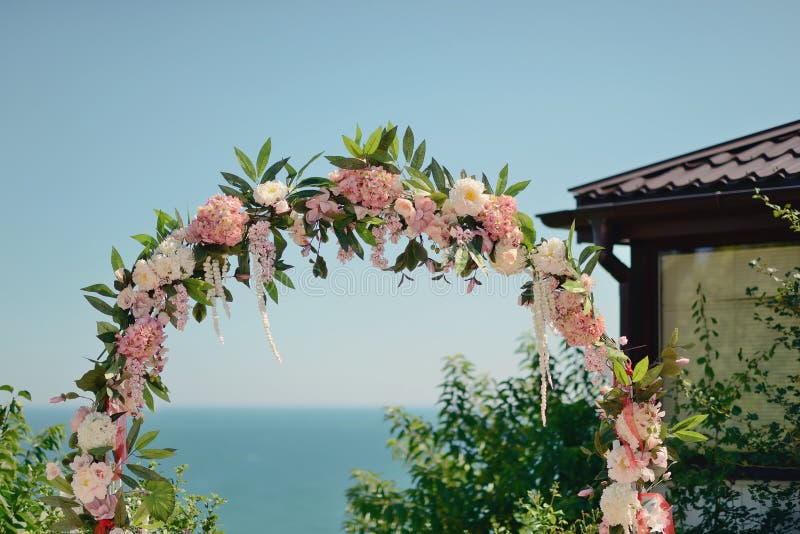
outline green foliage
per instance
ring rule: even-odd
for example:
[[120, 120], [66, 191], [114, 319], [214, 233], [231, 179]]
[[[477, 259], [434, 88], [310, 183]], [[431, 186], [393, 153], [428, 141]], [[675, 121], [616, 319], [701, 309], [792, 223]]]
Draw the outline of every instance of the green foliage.
[[520, 511], [515, 515], [520, 525], [518, 531], [512, 531], [504, 527], [494, 525], [493, 530], [498, 534], [597, 534], [602, 515], [595, 509], [590, 513], [582, 512], [581, 517], [573, 521], [567, 520], [563, 510], [557, 508], [554, 504], [555, 500], [560, 497], [557, 484], [550, 490], [551, 500], [547, 501], [539, 491], [529, 491], [527, 500], [520, 501]]
[[[228, 501], [213, 493], [209, 496], [191, 494], [185, 488], [184, 472], [189, 468], [186, 464], [175, 468], [176, 477], [175, 482], [155, 481], [147, 481], [148, 492], [131, 492], [126, 494], [126, 500], [133, 517], [140, 520], [137, 525], [154, 534], [186, 534], [191, 533], [220, 534], [224, 532], [219, 527], [219, 519], [217, 508]], [[175, 504], [165, 521], [149, 517], [153, 512], [153, 505], [162, 506], [165, 500]], [[158, 467], [155, 462], [150, 465], [153, 472]], [[168, 484], [169, 488], [160, 486]]]
[[402, 488], [372, 472], [353, 471], [354, 485], [347, 490], [347, 517], [344, 525], [347, 532], [459, 533], [468, 532], [519, 532], [524, 525], [525, 507], [522, 503], [532, 488], [546, 491], [558, 482], [565, 494], [551, 493], [550, 506], [558, 509], [560, 518], [571, 523], [591, 509], [591, 504], [575, 495], [603, 465], [597, 456], [586, 456], [582, 450], [591, 447], [597, 418], [592, 402], [593, 389], [582, 366], [582, 357], [579, 351], [567, 350], [553, 360], [553, 372], [556, 388], [548, 407], [548, 425], [544, 427], [540, 418], [538, 357], [532, 340], [525, 339], [518, 350], [523, 356], [521, 376], [498, 381], [476, 373], [473, 365], [461, 355], [445, 359], [437, 420], [434, 424], [399, 408], [388, 408], [386, 418], [391, 424], [393, 438], [388, 442], [393, 454], [405, 463], [412, 479], [412, 487]]
[[26, 420], [20, 398], [30, 399], [29, 392], [22, 390], [15, 393], [11, 386], [0, 386], [0, 391], [10, 392], [10, 399], [4, 404], [0, 404], [0, 532], [52, 532], [52, 526], [60, 517], [60, 512], [46, 507], [42, 497], [53, 495], [54, 491], [45, 477], [45, 467], [49, 457], [61, 450], [61, 444], [66, 437], [62, 426], [48, 427], [37, 434], [33, 433]]
[[[768, 328], [774, 335], [773, 343], [749, 356], [740, 349], [735, 362], [729, 357], [723, 360], [714, 345], [717, 321], [707, 313], [705, 296], [700, 285], [692, 309], [697, 328], [695, 332], [703, 350], [696, 361], [702, 368], [703, 374], [694, 384], [684, 379], [680, 384], [687, 394], [688, 400], [677, 404], [676, 411], [701, 412], [708, 414], [703, 426], [712, 437], [709, 441], [699, 445], [689, 443], [675, 450], [683, 467], [675, 472], [669, 498], [674, 506], [676, 523], [687, 533], [715, 532], [724, 533], [789, 531], [796, 527], [797, 505], [800, 500], [800, 482], [780, 484], [756, 482], [748, 487], [754, 506], [743, 504], [743, 494], [748, 491], [734, 485], [737, 469], [756, 467], [796, 474], [800, 469], [800, 374], [775, 379], [770, 372], [770, 363], [780, 346], [788, 349], [800, 361], [800, 270], [796, 269], [780, 279], [770, 270], [756, 262], [752, 265], [781, 282], [776, 292], [770, 295], [755, 288], [747, 288], [747, 295], [755, 300], [754, 328]], [[782, 421], [762, 423], [758, 414], [746, 411], [741, 404], [744, 394], [758, 397], [779, 408], [784, 416]], [[699, 516], [699, 525], [689, 526], [686, 512], [692, 508]], [[724, 366], [737, 366], [729, 378], [720, 378], [718, 371]]]

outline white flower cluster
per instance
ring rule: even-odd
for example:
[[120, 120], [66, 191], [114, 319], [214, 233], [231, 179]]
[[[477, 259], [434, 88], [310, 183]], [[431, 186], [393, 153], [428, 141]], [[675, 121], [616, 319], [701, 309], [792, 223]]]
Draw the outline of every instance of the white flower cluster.
[[150, 291], [164, 284], [187, 278], [191, 276], [195, 268], [195, 257], [191, 248], [183, 245], [183, 228], [164, 239], [158, 246], [150, 260], [141, 259], [136, 262], [132, 274], [133, 283], [142, 291]]
[[230, 267], [226, 257], [221, 262], [208, 256], [204, 262], [204, 280], [213, 287], [207, 291], [207, 298], [212, 302], [212, 316], [215, 331], [221, 344], [224, 344], [224, 338], [221, 333], [219, 325], [219, 316], [216, 304], [216, 299], [221, 297], [226, 316], [230, 319], [230, 310], [226, 299], [224, 290], [223, 277]]
[[563, 241], [555, 237], [553, 237], [541, 243], [535, 250], [532, 259], [533, 265], [537, 272], [543, 275], [562, 275], [569, 274], [570, 270], [569, 266], [566, 260], [566, 247]]
[[606, 487], [603, 492], [600, 501], [600, 506], [603, 513], [603, 520], [610, 526], [622, 525], [628, 531], [629, 526], [635, 524], [636, 515], [640, 505], [637, 491], [632, 484], [616, 482]]
[[104, 413], [93, 412], [88, 414], [77, 428], [77, 438], [79, 448], [85, 452], [96, 448], [105, 447], [113, 447], [115, 442], [115, 426], [110, 417]]
[[483, 183], [471, 178], [462, 178], [455, 182], [449, 194], [449, 198], [452, 208], [457, 215], [462, 216], [477, 216], [483, 209], [488, 200], [484, 192], [485, 187]]
[[500, 241], [495, 248], [495, 261], [489, 264], [498, 272], [509, 276], [520, 272], [525, 266], [525, 251], [524, 247], [517, 247], [505, 242]]

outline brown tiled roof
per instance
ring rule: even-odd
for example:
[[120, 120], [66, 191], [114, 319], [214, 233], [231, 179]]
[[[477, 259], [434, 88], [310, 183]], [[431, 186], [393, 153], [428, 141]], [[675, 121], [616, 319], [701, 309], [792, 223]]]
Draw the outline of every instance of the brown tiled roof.
[[773, 186], [788, 185], [800, 179], [800, 120], [787, 124], [603, 179], [570, 189], [574, 195], [579, 206], [700, 193]]

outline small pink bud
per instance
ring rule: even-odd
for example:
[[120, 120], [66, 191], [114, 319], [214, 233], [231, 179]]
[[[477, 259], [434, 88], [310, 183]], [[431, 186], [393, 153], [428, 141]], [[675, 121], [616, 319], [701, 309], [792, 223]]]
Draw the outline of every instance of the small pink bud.
[[590, 487], [591, 488], [586, 488], [580, 491], [576, 494], [580, 497], [587, 497], [593, 494], [594, 493], [594, 489]]
[[619, 344], [620, 346], [624, 346], [627, 345], [628, 341], [627, 337], [625, 336], [620, 336], [619, 340]]
[[665, 472], [663, 476], [662, 475], [663, 480], [670, 480], [671, 478], [671, 472], [667, 471], [669, 472]]
[[114, 271], [115, 278], [120, 282], [124, 282], [124, 268], [121, 268]]
[[49, 401], [49, 402], [54, 404], [57, 403], [64, 402], [65, 400], [64, 396], [63, 394], [58, 396], [52, 397]]
[[435, 269], [435, 264], [432, 259], [427, 259], [425, 263], [427, 268], [432, 275], [436, 272]]
[[687, 365], [690, 363], [690, 359], [688, 358], [681, 358], [676, 360], [676, 364], [683, 366]]
[[160, 312], [158, 316], [158, 320], [159, 322], [162, 326], [166, 326], [170, 322], [170, 318], [168, 314], [164, 312]]
[[476, 283], [476, 282], [475, 278], [472, 278], [469, 283], [467, 288], [467, 292], [468, 294], [472, 292], [474, 290]]

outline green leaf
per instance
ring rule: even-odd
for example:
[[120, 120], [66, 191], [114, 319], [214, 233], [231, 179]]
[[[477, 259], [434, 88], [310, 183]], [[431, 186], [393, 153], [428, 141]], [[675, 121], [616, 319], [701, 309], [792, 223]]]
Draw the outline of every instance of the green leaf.
[[435, 190], [434, 185], [428, 177], [424, 173], [413, 167], [406, 167], [406, 170], [413, 179], [414, 182], [419, 182], [424, 185], [418, 188], [422, 189], [432, 194]]
[[376, 151], [380, 142], [383, 132], [383, 128], [379, 127], [371, 134], [365, 144], [364, 151], [365, 154], [371, 154]]
[[145, 234], [137, 234], [130, 237], [135, 240], [144, 246], [148, 249], [155, 249], [158, 245], [158, 241], [153, 237], [149, 235]]
[[523, 242], [528, 249], [529, 250], [534, 250], [536, 239], [536, 233], [533, 220], [526, 214], [522, 212], [518, 212], [514, 214], [514, 218], [523, 234], [524, 239]]
[[362, 247], [359, 242], [356, 234], [351, 231], [348, 235], [349, 243], [350, 247], [360, 259], [364, 259], [364, 252]]
[[199, 302], [193, 307], [192, 313], [193, 317], [198, 323], [202, 322], [207, 315], [207, 310], [205, 305]]
[[363, 158], [364, 154], [362, 153], [361, 148], [357, 143], [347, 136], [343, 135], [342, 138], [344, 144], [349, 153], [356, 158]]
[[583, 264], [593, 253], [604, 250], [604, 247], [596, 245], [591, 245], [584, 248], [581, 252], [578, 262], [579, 266]]
[[349, 158], [338, 156], [326, 156], [326, 158], [330, 163], [339, 168], [353, 170], [358, 169], [362, 169], [368, 166], [366, 162], [360, 159], [353, 158]]
[[151, 378], [146, 382], [147, 385], [154, 394], [166, 402], [170, 402], [170, 400], [167, 387], [157, 378]]
[[416, 149], [411, 160], [410, 165], [412, 168], [419, 169], [423, 164], [425, 159], [426, 151], [426, 142], [424, 139]]
[[397, 127], [391, 126], [391, 122], [387, 127], [388, 129], [383, 131], [381, 138], [376, 151], [374, 152], [388, 152], [393, 143], [396, 138]]
[[456, 251], [455, 255], [454, 264], [454, 269], [457, 275], [461, 275], [464, 271], [467, 264], [469, 258], [469, 254], [467, 250], [463, 247], [459, 247]]
[[261, 178], [260, 183], [264, 183], [275, 179], [280, 171], [285, 167], [289, 160], [289, 158], [284, 158], [272, 164], [263, 174]]
[[438, 162], [434, 159], [432, 159], [430, 167], [433, 178], [435, 183], [438, 190], [444, 193], [447, 193], [446, 180], [445, 175], [441, 167]]
[[270, 156], [271, 150], [271, 138], [268, 138], [261, 148], [257, 157], [257, 164], [256, 174], [257, 176], [262, 174], [266, 168]]
[[572, 248], [574, 238], [575, 228], [575, 220], [573, 219], [569, 232], [568, 237], [566, 244], [566, 256], [568, 261], [573, 261]]
[[646, 374], [649, 367], [649, 359], [646, 355], [645, 358], [639, 361], [634, 368], [632, 375], [632, 381], [635, 383], [639, 382]]
[[74, 382], [81, 390], [97, 393], [106, 385], [106, 381], [104, 369], [98, 366], [95, 367], [95, 368], [86, 372], [83, 376]]
[[218, 187], [225, 195], [237, 198], [243, 203], [247, 203], [247, 198], [243, 193], [238, 190], [228, 186], [222, 185], [218, 185]]
[[169, 458], [175, 455], [176, 449], [170, 448], [163, 449], [142, 449], [137, 452], [139, 456], [144, 459], [162, 459]]
[[[485, 174], [483, 174], [481, 179], [486, 191], [490, 194], [494, 194], [494, 192], [490, 183], [488, 179]], [[462, 177], [464, 177], [465, 173], [464, 174], [462, 170]]]
[[50, 485], [51, 485], [60, 491], [69, 495], [74, 493], [73, 489], [67, 480], [63, 477], [58, 477], [49, 481]]
[[248, 177], [255, 181], [257, 176], [255, 169], [252, 162], [246, 154], [237, 147], [234, 147], [235, 153], [240, 165], [242, 169]]
[[116, 248], [112, 246], [111, 255], [111, 265], [113, 270], [116, 271], [124, 268], [124, 263], [122, 258]]
[[661, 376], [660, 375], [663, 368], [663, 364], [658, 364], [648, 370], [643, 378], [639, 382], [639, 386], [644, 388], [648, 386]]
[[91, 449], [88, 451], [90, 455], [97, 457], [103, 456], [113, 448], [113, 447], [109, 446], [105, 446], [103, 447], [99, 447]]
[[627, 374], [624, 367], [617, 361], [613, 361], [613, 367], [614, 373], [618, 381], [619, 382], [624, 385], [630, 385], [630, 378]]
[[210, 306], [212, 304], [207, 296], [207, 292], [211, 289], [211, 285], [204, 281], [196, 278], [188, 278], [183, 280], [183, 284], [186, 289], [189, 296], [199, 303]]
[[273, 280], [268, 282], [264, 282], [264, 287], [268, 296], [278, 305], [278, 297], [279, 299], [277, 287]]
[[221, 174], [226, 181], [234, 187], [238, 187], [241, 191], [246, 192], [251, 192], [252, 188], [250, 184], [240, 177], [234, 174], [229, 173], [225, 172], [221, 172]]
[[[297, 177], [298, 177], [302, 176], [303, 172], [307, 169], [310, 164], [320, 157], [323, 153], [324, 152], [319, 152], [313, 156], [299, 169], [297, 173]], [[291, 184], [286, 184], [289, 185]]]
[[689, 430], [681, 430], [673, 433], [675, 437], [685, 442], [698, 442], [707, 441], [708, 437], [698, 432], [693, 431]]
[[708, 416], [707, 414], [700, 414], [691, 416], [677, 423], [668, 430], [673, 433], [683, 430], [688, 430], [697, 426], [706, 420]]
[[276, 280], [285, 286], [291, 289], [296, 289], [292, 281], [288, 275], [283, 271], [278, 271], [276, 270], [274, 274], [274, 279]]
[[372, 246], [376, 246], [377, 242], [371, 230], [367, 228], [367, 225], [362, 223], [356, 223], [355, 229], [358, 234], [364, 242]]
[[10, 393], [13, 393], [14, 389], [13, 387], [7, 384], [3, 384], [5, 385], [0, 385], [0, 391], [6, 391]]
[[163, 481], [169, 483], [167, 479], [151, 469], [137, 464], [127, 464], [128, 469], [137, 476], [142, 479], [150, 481]]
[[671, 336], [670, 341], [668, 346], [673, 347], [677, 346], [678, 340], [678, 328], [674, 328], [673, 332]]
[[359, 144], [361, 143], [362, 136], [362, 132], [359, 125], [357, 124], [356, 129], [354, 141]]
[[166, 523], [169, 519], [173, 512], [176, 504], [175, 490], [171, 483], [167, 481], [148, 481], [143, 485], [147, 491], [142, 499], [153, 518], [162, 521]]
[[135, 418], [132, 423], [127, 435], [126, 442], [126, 446], [128, 450], [133, 450], [133, 446], [137, 439], [143, 420], [142, 418]]
[[315, 277], [322, 278], [326, 278], [328, 274], [327, 264], [322, 256], [317, 256], [316, 260], [313, 267], [312, 272]]
[[146, 446], [152, 442], [158, 435], [160, 431], [158, 430], [153, 430], [146, 433], [139, 438], [135, 445], [131, 450], [135, 450], [140, 449]]
[[414, 135], [412, 129], [409, 127], [407, 127], [404, 134], [403, 139], [403, 154], [406, 161], [410, 163], [414, 149]]
[[513, 197], [517, 195], [525, 189], [530, 184], [531, 180], [526, 180], [512, 185], [506, 189], [505, 194]]
[[507, 184], [508, 174], [508, 164], [506, 164], [500, 172], [498, 178], [496, 189], [496, 195], [498, 196], [502, 195], [504, 191]]
[[95, 293], [108, 297], [114, 298], [118, 295], [114, 291], [104, 284], [94, 284], [83, 288], [80, 290]]
[[330, 180], [326, 178], [318, 177], [312, 177], [303, 180], [295, 186], [298, 189], [308, 187], [318, 187], [316, 188], [324, 187], [328, 188], [336, 186], [336, 184]]

